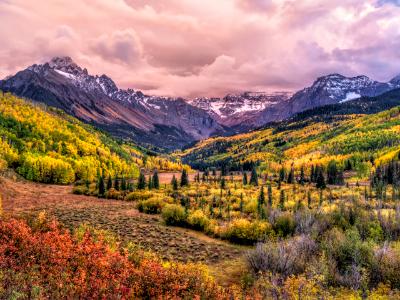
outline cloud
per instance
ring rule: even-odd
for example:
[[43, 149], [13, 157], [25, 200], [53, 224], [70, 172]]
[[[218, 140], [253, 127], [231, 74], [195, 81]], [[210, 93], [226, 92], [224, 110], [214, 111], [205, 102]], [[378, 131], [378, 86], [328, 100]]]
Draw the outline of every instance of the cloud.
[[141, 89], [151, 94], [193, 97], [198, 96], [220, 96], [226, 93], [245, 90], [296, 90], [310, 84], [317, 77], [334, 71], [349, 75], [365, 74], [375, 79], [386, 80], [400, 72], [399, 40], [400, 36], [400, 10], [398, 1], [380, 0], [306, 0], [302, 1], [286, 0], [218, 0], [189, 1], [172, 0], [168, 1], [148, 0], [60, 0], [41, 2], [30, 0], [2, 0], [0, 4], [0, 38], [2, 42], [0, 49], [0, 77], [4, 77], [32, 64], [45, 61], [56, 55], [70, 55], [76, 62], [95, 74], [108, 74], [122, 87]]

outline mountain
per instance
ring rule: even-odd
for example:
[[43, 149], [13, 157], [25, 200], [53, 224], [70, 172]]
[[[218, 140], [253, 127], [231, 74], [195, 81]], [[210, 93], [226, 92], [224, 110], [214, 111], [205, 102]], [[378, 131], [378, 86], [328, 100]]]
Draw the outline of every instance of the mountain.
[[69, 57], [55, 57], [50, 61], [40, 65], [35, 64], [0, 82], [0, 89], [5, 91], [59, 108], [72, 115], [86, 122], [94, 125], [109, 132], [115, 136], [133, 140], [140, 143], [153, 145], [165, 149], [174, 149], [179, 148], [191, 142], [205, 138], [218, 133], [224, 132], [224, 128], [205, 111], [189, 104], [181, 98], [159, 97], [145, 95], [140, 91], [119, 89], [110, 77], [103, 75], [90, 75], [87, 70], [80, 67]]
[[225, 166], [233, 170], [250, 169], [254, 163], [260, 163], [269, 168], [279, 167], [281, 161], [287, 160], [289, 167], [293, 161], [298, 168], [303, 164], [311, 164], [326, 163], [326, 157], [342, 159], [353, 158], [359, 161], [368, 161], [372, 158], [378, 160], [389, 160], [399, 153], [400, 149], [399, 129], [400, 123], [400, 89], [396, 89], [375, 97], [364, 97], [350, 101], [318, 107], [301, 112], [290, 118], [279, 122], [270, 123], [263, 128], [249, 132], [226, 137], [212, 138], [198, 142], [190, 148], [184, 149], [180, 155], [183, 162], [190, 164], [194, 168], [203, 169], [210, 167], [218, 167]]
[[236, 126], [246, 121], [253, 120], [257, 115], [259, 113], [268, 107], [274, 106], [289, 99], [291, 93], [285, 92], [266, 93], [262, 92], [245, 92], [240, 94], [229, 94], [222, 98], [197, 98], [188, 102], [191, 104], [208, 112], [220, 123], [229, 127]]
[[303, 89], [297, 92], [288, 100], [284, 102], [279, 102], [275, 105], [265, 108], [257, 117], [246, 124], [249, 128], [257, 126], [262, 126], [267, 123], [273, 121], [278, 121], [283, 120], [298, 113], [306, 110], [331, 104], [345, 103], [345, 102], [365, 96], [372, 97], [380, 95], [386, 92], [400, 87], [400, 75], [385, 83], [372, 80], [366, 76], [346, 77], [339, 74], [331, 74], [326, 76], [320, 77], [309, 87]]

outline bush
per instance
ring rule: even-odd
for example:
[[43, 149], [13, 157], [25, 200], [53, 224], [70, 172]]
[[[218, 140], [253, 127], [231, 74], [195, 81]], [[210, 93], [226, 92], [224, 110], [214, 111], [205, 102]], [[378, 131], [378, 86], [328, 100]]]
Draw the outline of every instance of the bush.
[[115, 199], [119, 200], [121, 199], [122, 201], [123, 197], [123, 194], [119, 191], [118, 191], [113, 188], [112, 188], [106, 192], [105, 198], [110, 199]]
[[137, 206], [138, 210], [141, 212], [149, 214], [157, 214], [161, 213], [161, 211], [165, 204], [161, 199], [154, 197], [147, 200], [140, 201]]
[[243, 244], [252, 244], [256, 242], [264, 239], [268, 237], [271, 233], [271, 226], [268, 222], [256, 221], [251, 222], [246, 219], [236, 219], [230, 223], [224, 232], [222, 232], [223, 237], [233, 242]]
[[203, 231], [207, 231], [208, 227], [209, 227], [210, 221], [208, 217], [204, 214], [202, 210], [197, 210], [188, 215], [187, 222], [191, 228], [192, 227], [194, 229]]
[[182, 206], [174, 204], [166, 204], [162, 210], [162, 217], [166, 225], [179, 226], [185, 225], [186, 221], [186, 216], [184, 208]]
[[86, 186], [74, 186], [73, 189], [73, 194], [81, 195], [85, 195], [88, 194], [88, 190]]
[[276, 217], [273, 223], [272, 222], [272, 227], [275, 232], [278, 236], [284, 237], [293, 235], [295, 231], [296, 227], [295, 221], [292, 215], [288, 213], [284, 213]]
[[255, 249], [248, 252], [246, 257], [249, 265], [254, 274], [258, 274], [260, 272], [271, 272], [275, 274], [278, 273], [285, 277], [298, 274], [304, 273], [311, 260], [315, 257], [318, 252], [318, 247], [314, 240], [307, 236], [303, 235], [285, 241], [262, 243], [258, 243]]
[[154, 195], [150, 192], [146, 191], [136, 191], [129, 193], [125, 198], [125, 200], [130, 201], [137, 201], [146, 200], [152, 197]]

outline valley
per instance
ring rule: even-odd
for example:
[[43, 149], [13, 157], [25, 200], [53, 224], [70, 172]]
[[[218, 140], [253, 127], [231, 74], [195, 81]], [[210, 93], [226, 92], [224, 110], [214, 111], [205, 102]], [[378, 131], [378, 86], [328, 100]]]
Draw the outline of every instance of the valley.
[[[23, 99], [11, 93], [0, 92], [0, 236], [8, 243], [0, 253], [7, 263], [3, 273], [7, 282], [0, 291], [9, 298], [16, 292], [28, 299], [38, 285], [40, 293], [56, 297], [76, 293], [91, 298], [93, 286], [97, 286], [97, 297], [106, 297], [115, 289], [120, 297], [162, 298], [172, 290], [176, 298], [233, 299], [299, 299], [382, 299], [399, 299], [400, 236], [400, 94], [394, 83], [382, 84], [363, 77], [346, 78], [336, 75], [317, 79], [312, 88], [275, 100], [268, 94], [248, 93], [224, 98], [224, 105], [199, 101], [204, 107], [195, 110], [207, 118], [199, 121], [202, 125], [219, 124], [225, 133], [197, 132], [180, 144], [174, 139], [156, 137], [160, 144], [147, 144], [118, 134], [94, 122], [93, 107], [85, 111], [68, 111], [56, 104], [34, 99]], [[114, 85], [104, 77], [94, 77], [67, 59], [54, 59], [51, 64], [32, 67], [29, 72], [61, 75], [72, 81], [81, 76], [90, 81], [84, 88], [98, 92]], [[313, 104], [306, 110], [285, 111], [285, 116], [263, 119], [257, 114], [284, 105], [289, 109], [311, 89], [313, 96], [321, 86], [335, 98], [327, 104], [308, 98]], [[157, 110], [163, 105], [161, 100], [130, 91], [129, 101]], [[194, 114], [184, 100], [163, 100], [167, 110], [179, 102], [185, 112], [174, 119], [182, 125], [187, 121], [196, 129], [198, 124], [184, 116]], [[107, 97], [120, 97], [126, 92], [113, 88]], [[46, 258], [31, 263], [30, 252]], [[360, 84], [366, 88], [364, 97], [348, 99], [349, 95], [362, 95]], [[102, 272], [93, 283], [90, 273], [98, 269]], [[78, 269], [84, 281], [77, 284], [74, 275]], [[46, 259], [50, 260], [49, 271], [42, 272]], [[153, 137], [172, 132], [170, 127], [165, 133], [152, 131]], [[124, 124], [112, 123], [113, 128], [126, 128]], [[216, 107], [228, 118], [211, 111]], [[69, 279], [55, 276], [61, 270]], [[70, 284], [69, 289], [62, 288], [66, 279]], [[72, 84], [81, 90], [81, 80]], [[64, 252], [74, 259], [63, 260]], [[161, 147], [172, 141], [175, 147]], [[20, 286], [18, 279], [29, 283]], [[25, 278], [38, 278], [34, 283]], [[245, 105], [247, 112], [239, 110]], [[261, 103], [268, 98], [271, 103]], [[51, 99], [47, 93], [43, 99]]]

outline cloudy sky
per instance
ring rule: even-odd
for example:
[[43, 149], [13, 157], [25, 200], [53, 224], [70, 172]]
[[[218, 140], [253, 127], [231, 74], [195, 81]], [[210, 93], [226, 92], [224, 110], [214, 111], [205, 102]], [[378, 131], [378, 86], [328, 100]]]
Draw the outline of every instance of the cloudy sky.
[[44, 62], [54, 56], [71, 56], [73, 60], [93, 74], [106, 74], [113, 78], [120, 87], [140, 89], [147, 93], [189, 97], [202, 96], [220, 96], [226, 93], [247, 90], [265, 91], [282, 90], [295, 90], [310, 84], [318, 76], [334, 72], [350, 75], [364, 74], [378, 80], [387, 80], [400, 72], [400, 0], [199, 0], [0, 0], [0, 79], [34, 63]]

